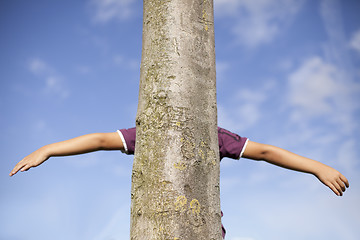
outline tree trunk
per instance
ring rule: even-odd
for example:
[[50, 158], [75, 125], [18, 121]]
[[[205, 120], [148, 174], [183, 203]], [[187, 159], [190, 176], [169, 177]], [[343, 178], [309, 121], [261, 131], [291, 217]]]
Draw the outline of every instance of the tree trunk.
[[140, 83], [139, 102], [136, 123], [137, 130], [135, 155], [132, 175], [131, 208], [131, 240], [137, 240], [184, 240], [221, 240], [221, 220], [219, 186], [219, 154], [217, 128], [215, 54], [213, 18], [213, 0], [144, 0], [143, 25], [143, 44]]

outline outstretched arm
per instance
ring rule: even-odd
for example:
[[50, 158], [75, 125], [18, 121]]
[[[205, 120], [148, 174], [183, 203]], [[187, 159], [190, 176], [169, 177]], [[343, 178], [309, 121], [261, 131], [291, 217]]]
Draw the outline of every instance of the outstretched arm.
[[39, 166], [41, 164], [51, 157], [56, 156], [65, 156], [81, 154], [101, 150], [123, 150], [123, 144], [117, 132], [110, 133], [96, 133], [85, 135], [64, 141], [51, 144], [45, 146], [40, 148], [24, 158], [18, 163], [16, 165], [10, 173], [9, 175], [12, 176], [19, 171], [26, 171], [33, 167]]
[[317, 161], [301, 156], [278, 147], [273, 146], [249, 141], [245, 150], [243, 154], [243, 157], [256, 160], [263, 160], [272, 164], [293, 170], [312, 174], [316, 176], [320, 181], [331, 189], [336, 195], [341, 196], [346, 189], [349, 185], [348, 180], [339, 172], [331, 167]]

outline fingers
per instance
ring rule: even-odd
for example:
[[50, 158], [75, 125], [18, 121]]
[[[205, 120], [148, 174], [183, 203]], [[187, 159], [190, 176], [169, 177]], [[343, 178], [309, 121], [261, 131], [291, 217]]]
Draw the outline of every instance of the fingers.
[[22, 171], [21, 172], [29, 170], [32, 166], [27, 163], [23, 160], [20, 161], [20, 162], [16, 164], [12, 171], [10, 172], [9, 176], [11, 176], [15, 175], [18, 171]]
[[340, 194], [341, 197], [344, 191], [345, 192], [347, 187], [349, 187], [349, 183], [345, 176], [344, 177], [341, 173], [338, 178], [337, 177], [335, 185], [337, 189]]
[[18, 162], [10, 173], [9, 175], [12, 176], [16, 174], [24, 165], [23, 160], [19, 162]]
[[346, 190], [346, 186], [344, 182], [340, 179], [338, 179], [337, 182], [342, 192], [345, 192]]
[[28, 171], [32, 166], [29, 165], [25, 165], [24, 167], [20, 169], [21, 172]]
[[344, 189], [343, 186], [337, 182], [335, 183], [334, 184], [334, 185], [337, 191], [337, 195], [340, 196], [342, 196], [344, 191], [345, 191], [345, 187]]
[[338, 196], [342, 196], [342, 191], [338, 189], [342, 189], [341, 188], [330, 182], [326, 185]]
[[344, 183], [345, 183], [346, 188], [350, 187], [349, 186], [349, 183], [347, 179], [344, 175], [341, 174], [340, 176], [340, 180]]
[[328, 182], [328, 187], [338, 196], [342, 196], [343, 194], [349, 186], [349, 183], [347, 179], [342, 175], [340, 177], [335, 179], [332, 181]]

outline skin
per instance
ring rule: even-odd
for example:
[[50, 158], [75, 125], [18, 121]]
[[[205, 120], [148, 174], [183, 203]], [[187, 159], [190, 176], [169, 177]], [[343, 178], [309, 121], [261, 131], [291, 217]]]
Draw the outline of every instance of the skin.
[[244, 152], [243, 157], [255, 160], [262, 160], [275, 165], [292, 170], [311, 174], [317, 177], [323, 184], [327, 186], [338, 196], [342, 196], [344, 191], [349, 187], [349, 183], [345, 176], [335, 169], [320, 162], [298, 155], [294, 153], [278, 147], [270, 145], [253, 142], [249, 141], [247, 146]]
[[[266, 161], [268, 163], [292, 170], [311, 174], [317, 177], [323, 184], [327, 186], [338, 196], [342, 196], [345, 191], [349, 186], [349, 183], [345, 176], [333, 168], [317, 161], [296, 154], [275, 146], [248, 141], [248, 143], [242, 157], [254, 160]], [[38, 149], [18, 162], [9, 175], [11, 176], [15, 175], [19, 171], [23, 172], [40, 165], [51, 157], [58, 156], [65, 156], [81, 154], [102, 150], [124, 150], [123, 144], [117, 132], [113, 132], [111, 133], [97, 133], [85, 135], [64, 141], [47, 145]]]

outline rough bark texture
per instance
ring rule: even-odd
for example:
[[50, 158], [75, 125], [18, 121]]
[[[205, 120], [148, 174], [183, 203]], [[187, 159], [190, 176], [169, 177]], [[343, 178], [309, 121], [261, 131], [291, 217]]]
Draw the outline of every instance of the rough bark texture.
[[143, 43], [138, 111], [136, 122], [137, 132], [135, 156], [132, 175], [131, 240], [166, 240], [204, 240], [221, 239], [221, 221], [219, 187], [219, 158], [217, 132], [216, 85], [213, 13], [213, 0], [144, 0], [143, 27]]

